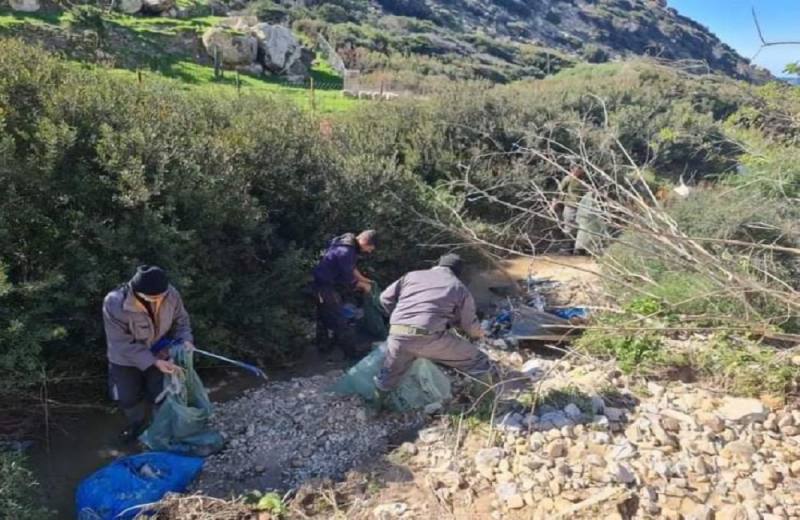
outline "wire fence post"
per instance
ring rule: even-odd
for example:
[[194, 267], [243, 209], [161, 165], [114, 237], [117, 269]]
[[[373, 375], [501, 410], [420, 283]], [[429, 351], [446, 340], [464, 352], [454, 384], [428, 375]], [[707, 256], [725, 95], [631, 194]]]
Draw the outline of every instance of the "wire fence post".
[[311, 103], [312, 111], [316, 111], [315, 85], [315, 81], [313, 76], [311, 77], [310, 78], [310, 89]]

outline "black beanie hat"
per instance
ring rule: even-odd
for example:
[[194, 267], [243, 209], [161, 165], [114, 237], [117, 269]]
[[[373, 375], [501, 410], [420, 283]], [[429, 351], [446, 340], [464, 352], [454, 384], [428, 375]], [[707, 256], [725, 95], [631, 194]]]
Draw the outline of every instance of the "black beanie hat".
[[456, 276], [460, 276], [462, 269], [463, 265], [463, 261], [459, 255], [455, 254], [448, 254], [441, 257], [438, 263], [439, 266], [449, 268]]
[[144, 265], [137, 267], [136, 273], [131, 280], [130, 284], [133, 291], [149, 296], [161, 295], [167, 291], [169, 283], [167, 276], [164, 270], [157, 266]]

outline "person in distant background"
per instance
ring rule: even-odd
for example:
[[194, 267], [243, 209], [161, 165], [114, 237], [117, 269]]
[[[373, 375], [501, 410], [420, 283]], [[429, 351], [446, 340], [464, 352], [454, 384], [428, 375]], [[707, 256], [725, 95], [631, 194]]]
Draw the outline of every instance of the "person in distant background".
[[370, 292], [372, 282], [359, 272], [356, 265], [359, 255], [374, 253], [379, 239], [375, 230], [366, 230], [357, 235], [349, 233], [333, 239], [329, 247], [313, 270], [312, 291], [314, 295], [317, 309], [317, 347], [320, 352], [326, 353], [338, 346], [349, 360], [357, 357], [354, 333], [342, 313], [342, 305], [345, 292], [355, 289], [365, 292]]
[[559, 183], [558, 189], [558, 193], [552, 202], [553, 211], [559, 202], [563, 203], [563, 208], [560, 219], [562, 230], [571, 243], [565, 248], [565, 252], [572, 252], [574, 247], [575, 236], [575, 226], [579, 203], [584, 194], [588, 191], [584, 170], [578, 164], [573, 164], [568, 175]]
[[390, 332], [387, 342], [386, 358], [381, 372], [374, 382], [375, 386], [374, 409], [377, 414], [384, 410], [385, 398], [401, 384], [403, 377], [417, 358], [424, 358], [459, 370], [474, 378], [472, 388], [483, 391], [491, 387], [492, 369], [489, 358], [468, 340], [454, 334], [447, 329], [458, 328], [473, 339], [481, 339], [484, 334], [477, 319], [474, 298], [459, 278], [464, 263], [458, 255], [448, 254], [440, 258], [437, 266], [427, 270], [414, 271], [406, 274], [387, 288], [380, 296], [381, 304], [390, 316]]
[[126, 416], [127, 424], [120, 437], [123, 442], [132, 442], [143, 432], [147, 424], [147, 403], [153, 404], [164, 388], [163, 375], [174, 373], [181, 369], [168, 359], [168, 348], [156, 353], [155, 347], [167, 339], [182, 342], [186, 348], [193, 348], [193, 339], [189, 316], [179, 293], [169, 282], [167, 275], [160, 267], [145, 265], [139, 267], [131, 280], [112, 291], [104, 298], [103, 315], [109, 363], [109, 377], [112, 395]]

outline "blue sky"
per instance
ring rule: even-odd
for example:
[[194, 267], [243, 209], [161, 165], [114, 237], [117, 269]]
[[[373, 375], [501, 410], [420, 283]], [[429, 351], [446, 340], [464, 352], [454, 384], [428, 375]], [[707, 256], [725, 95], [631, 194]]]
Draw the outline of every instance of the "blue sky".
[[[668, 0], [668, 5], [677, 9], [681, 14], [693, 19], [708, 27], [724, 42], [728, 44], [745, 57], [752, 58], [756, 53], [760, 45], [758, 34], [752, 19], [751, 8], [755, 7], [764, 36], [767, 41], [791, 40], [800, 41], [800, 0]], [[771, 70], [774, 74], [781, 75], [786, 63], [800, 61], [800, 45], [796, 46], [780, 46], [763, 49], [754, 63]]]

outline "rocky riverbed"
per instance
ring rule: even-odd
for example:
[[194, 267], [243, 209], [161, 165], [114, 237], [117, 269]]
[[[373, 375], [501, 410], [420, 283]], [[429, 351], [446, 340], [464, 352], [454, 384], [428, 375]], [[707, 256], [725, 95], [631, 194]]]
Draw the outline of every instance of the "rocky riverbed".
[[[370, 462], [379, 482], [383, 460], [396, 471], [399, 464], [410, 477], [403, 482], [381, 483], [357, 501], [363, 509], [350, 511], [348, 518], [417, 518], [439, 515], [477, 514], [495, 518], [615, 518], [800, 520], [800, 406], [773, 407], [757, 399], [730, 397], [691, 385], [646, 383], [632, 391], [627, 380], [610, 367], [587, 363], [547, 360], [520, 353], [491, 352], [497, 362], [509, 368], [505, 377], [518, 380], [502, 399], [491, 422], [482, 423], [452, 414], [430, 418], [414, 439], [387, 456], [389, 440], [419, 425], [423, 416], [391, 415], [376, 420], [369, 417], [360, 399], [337, 396], [326, 391], [342, 372], [266, 385], [219, 409], [215, 424], [228, 438], [227, 450], [209, 459], [196, 489], [219, 497], [252, 489], [295, 489], [315, 477], [344, 478], [350, 469]], [[537, 404], [523, 401], [533, 393], [544, 398]]]
[[[773, 408], [759, 399], [730, 397], [690, 385], [648, 383], [634, 394], [626, 388], [626, 378], [594, 368], [568, 366], [551, 371], [554, 380], [584, 382], [598, 391], [604, 378], [608, 386], [598, 394], [583, 393], [573, 387], [559, 394], [561, 409], [546, 403], [527, 410], [510, 411], [496, 418], [494, 428], [480, 427], [458, 438], [454, 426], [439, 428], [440, 440], [432, 445], [423, 440], [402, 449], [416, 454], [409, 463], [416, 473], [428, 474], [440, 498], [445, 497], [452, 513], [467, 512], [484, 497], [484, 513], [495, 518], [581, 518], [763, 520], [800, 519], [800, 407], [792, 405]], [[459, 446], [458, 456], [448, 460], [441, 458], [441, 446]], [[564, 395], [577, 397], [564, 405]]]

